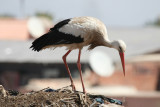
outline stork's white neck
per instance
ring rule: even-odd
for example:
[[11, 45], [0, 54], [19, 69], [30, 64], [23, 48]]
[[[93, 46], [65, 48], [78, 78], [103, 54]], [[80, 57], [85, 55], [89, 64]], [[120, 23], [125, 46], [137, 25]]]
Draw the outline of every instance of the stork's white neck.
[[112, 41], [108, 40], [105, 40], [104, 45], [105, 46], [111, 48], [112, 48]]
[[118, 42], [119, 41], [113, 40], [115, 41], [105, 40], [104, 46], [111, 48], [114, 48], [118, 50], [119, 45]]

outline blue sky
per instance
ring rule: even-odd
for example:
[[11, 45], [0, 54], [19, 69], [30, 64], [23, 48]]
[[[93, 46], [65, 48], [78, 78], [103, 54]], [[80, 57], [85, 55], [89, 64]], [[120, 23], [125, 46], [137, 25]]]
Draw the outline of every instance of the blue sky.
[[[17, 18], [21, 18], [23, 15], [27, 16], [31, 16], [35, 14], [37, 12], [48, 12], [52, 14], [55, 18], [55, 21], [61, 20], [65, 18], [68, 18], [80, 16], [92, 16], [98, 18], [103, 21], [106, 25], [107, 26], [113, 26], [128, 27], [132, 27], [143, 26], [147, 22], [155, 20], [159, 15], [160, 17], [160, 0], [0, 0], [0, 14], [11, 14], [17, 17]], [[24, 1], [24, 4], [23, 9], [21, 8], [20, 1]]]

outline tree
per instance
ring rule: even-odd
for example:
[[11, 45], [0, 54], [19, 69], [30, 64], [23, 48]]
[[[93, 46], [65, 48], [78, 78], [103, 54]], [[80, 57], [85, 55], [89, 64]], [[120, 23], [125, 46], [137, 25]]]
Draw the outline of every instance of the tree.
[[160, 15], [157, 19], [151, 22], [151, 21], [146, 23], [146, 25], [149, 25], [156, 26], [160, 27]]
[[0, 18], [14, 18], [14, 16], [9, 14], [2, 14], [1, 13]]
[[157, 26], [160, 26], [160, 15], [154, 22], [153, 24]]
[[36, 16], [40, 17], [44, 17], [50, 19], [48, 20], [53, 20], [53, 17], [50, 13], [38, 12], [37, 11]]

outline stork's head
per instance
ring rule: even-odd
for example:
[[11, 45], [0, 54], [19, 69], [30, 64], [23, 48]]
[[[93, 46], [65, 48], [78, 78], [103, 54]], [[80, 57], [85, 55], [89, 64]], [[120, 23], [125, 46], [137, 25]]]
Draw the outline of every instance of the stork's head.
[[114, 40], [111, 44], [113, 49], [114, 48], [117, 49], [119, 52], [123, 52], [124, 53], [126, 49], [126, 44], [123, 42], [125, 41], [119, 40], [115, 41]]
[[125, 45], [124, 41], [120, 40], [116, 40], [118, 41], [114, 41], [111, 43], [111, 47], [116, 49], [120, 52], [119, 53], [120, 56], [123, 69], [123, 72], [125, 76], [125, 66], [124, 53], [126, 49], [126, 43]]

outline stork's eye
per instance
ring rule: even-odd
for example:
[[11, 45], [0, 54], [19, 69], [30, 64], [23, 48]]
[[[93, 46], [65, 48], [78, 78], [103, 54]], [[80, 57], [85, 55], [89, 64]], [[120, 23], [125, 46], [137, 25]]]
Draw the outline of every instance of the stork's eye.
[[122, 53], [122, 49], [119, 45], [119, 51], [121, 51]]

